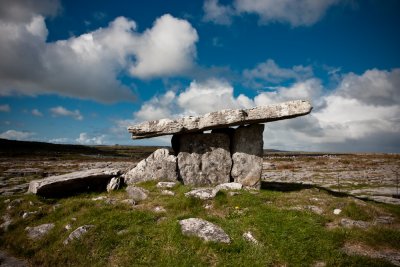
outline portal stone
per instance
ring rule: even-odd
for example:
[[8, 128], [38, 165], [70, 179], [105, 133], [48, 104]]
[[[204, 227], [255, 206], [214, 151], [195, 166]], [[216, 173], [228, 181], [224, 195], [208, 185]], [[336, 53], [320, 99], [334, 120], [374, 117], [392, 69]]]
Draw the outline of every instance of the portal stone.
[[261, 179], [263, 155], [263, 136], [264, 124], [254, 124], [247, 126], [240, 126], [235, 131], [232, 142], [232, 158], [233, 164], [231, 174], [234, 181], [241, 184], [246, 187], [260, 188], [261, 183]]
[[207, 133], [203, 134], [186, 134], [173, 137], [178, 144], [179, 149], [177, 158], [178, 162], [178, 169], [179, 177], [185, 185], [204, 186], [214, 185], [230, 182], [230, 171], [232, 166], [232, 162], [230, 152], [230, 139], [227, 134], [219, 133]]

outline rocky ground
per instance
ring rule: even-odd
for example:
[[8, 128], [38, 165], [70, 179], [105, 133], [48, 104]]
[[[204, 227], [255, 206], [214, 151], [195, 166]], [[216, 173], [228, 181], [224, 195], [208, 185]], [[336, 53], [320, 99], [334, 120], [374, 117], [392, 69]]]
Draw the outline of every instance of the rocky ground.
[[374, 201], [400, 205], [400, 199], [399, 190], [400, 182], [400, 155], [396, 154], [351, 154], [337, 155], [331, 154], [321, 155], [299, 154], [287, 155], [289, 154], [274, 154], [264, 156], [263, 174], [262, 179], [267, 182], [267, 186], [272, 187], [308, 186], [315, 186], [339, 193], [348, 194], [360, 198], [374, 200]]

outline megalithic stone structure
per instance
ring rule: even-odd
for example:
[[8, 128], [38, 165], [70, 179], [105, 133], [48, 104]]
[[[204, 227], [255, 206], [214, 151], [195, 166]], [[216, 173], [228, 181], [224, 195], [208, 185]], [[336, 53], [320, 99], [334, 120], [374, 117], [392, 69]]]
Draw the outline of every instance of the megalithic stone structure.
[[[172, 134], [172, 145], [176, 158], [176, 169], [169, 169], [170, 177], [176, 177], [185, 184], [200, 186], [208, 186], [233, 181], [240, 183], [246, 187], [259, 188], [261, 179], [263, 148], [263, 134], [264, 126], [259, 123], [272, 122], [310, 114], [312, 108], [311, 104], [304, 100], [296, 100], [273, 105], [261, 106], [248, 109], [224, 110], [213, 112], [197, 117], [190, 116], [177, 119], [165, 119], [144, 122], [127, 128], [133, 139], [140, 139]], [[140, 182], [142, 180], [150, 180], [153, 175], [153, 171], [150, 167], [148, 170], [140, 169], [141, 177], [131, 177], [130, 181]], [[136, 172], [134, 168], [130, 173], [134, 176]], [[212, 133], [202, 133], [210, 129]], [[237, 128], [229, 128], [232, 126], [240, 126]], [[139, 162], [138, 166], [146, 165]]]

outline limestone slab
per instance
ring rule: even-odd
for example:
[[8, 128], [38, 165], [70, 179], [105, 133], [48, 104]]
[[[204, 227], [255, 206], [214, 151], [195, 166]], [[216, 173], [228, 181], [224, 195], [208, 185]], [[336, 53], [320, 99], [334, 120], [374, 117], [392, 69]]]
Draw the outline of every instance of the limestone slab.
[[152, 121], [148, 121], [128, 127], [128, 131], [132, 134], [132, 139], [139, 139], [172, 134], [196, 132], [241, 125], [270, 122], [274, 121], [292, 118], [305, 115], [311, 112], [312, 108], [311, 104], [307, 101], [303, 100], [296, 100], [273, 105], [261, 106], [248, 109], [239, 109], [233, 110], [229, 109], [208, 113], [202, 116], [194, 117], [193, 116], [176, 119], [164, 119]]

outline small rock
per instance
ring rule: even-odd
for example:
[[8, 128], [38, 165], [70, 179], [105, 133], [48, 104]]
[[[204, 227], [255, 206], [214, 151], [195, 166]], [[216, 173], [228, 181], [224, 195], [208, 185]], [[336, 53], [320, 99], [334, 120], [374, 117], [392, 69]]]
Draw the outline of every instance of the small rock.
[[12, 200], [9, 199], [7, 199], [2, 202], [5, 204], [11, 203], [9, 202]]
[[66, 228], [64, 229], [68, 231], [72, 229], [72, 228], [71, 224], [67, 224], [67, 226], [66, 224], [64, 228]]
[[161, 193], [161, 195], [166, 195], [173, 196], [176, 194], [172, 191], [168, 190], [162, 190]]
[[107, 186], [107, 192], [110, 192], [118, 189], [120, 185], [120, 179], [119, 177], [115, 177], [111, 179]]
[[61, 204], [55, 204], [55, 206], [54, 204], [52, 208], [53, 210], [54, 211], [60, 207], [61, 207]]
[[74, 230], [68, 237], [68, 238], [64, 240], [63, 244], [66, 245], [72, 241], [76, 239], [80, 239], [83, 234], [87, 233], [89, 229], [94, 227], [94, 225], [83, 225]]
[[242, 235], [245, 240], [252, 243], [256, 245], [260, 244], [259, 243], [254, 237], [250, 231], [246, 232]]
[[311, 205], [307, 205], [309, 206], [305, 206], [305, 208], [319, 215], [323, 214], [323, 212], [324, 212], [322, 208], [315, 206]]
[[326, 266], [326, 262], [321, 261], [317, 261], [313, 263], [312, 266], [313, 267], [325, 267]]
[[29, 217], [31, 215], [37, 214], [37, 211], [32, 211], [34, 212], [24, 212], [22, 216], [23, 219], [25, 219]]
[[370, 223], [363, 221], [357, 220], [353, 220], [345, 218], [344, 218], [340, 221], [340, 225], [346, 228], [358, 227], [359, 228], [364, 228], [364, 229], [369, 227], [370, 225]]
[[117, 235], [119, 235], [119, 236], [127, 234], [129, 231], [128, 229], [124, 229], [119, 231], [118, 230]]
[[32, 206], [36, 205], [31, 201], [29, 201], [29, 205]]
[[233, 182], [229, 183], [226, 183], [220, 184], [215, 187], [215, 189], [219, 191], [220, 190], [238, 190], [242, 189], [243, 185], [239, 183]]
[[97, 197], [90, 199], [94, 201], [99, 201], [107, 199], [107, 197], [105, 196], [101, 196]]
[[195, 189], [186, 193], [185, 194], [186, 197], [193, 197], [198, 198], [204, 200], [213, 199], [216, 195], [218, 191], [213, 188], [197, 188], [199, 189]]
[[241, 193], [236, 191], [232, 191], [227, 193], [229, 194], [227, 195], [231, 196], [240, 195]]
[[380, 216], [376, 218], [375, 219], [374, 223], [377, 224], [390, 224], [394, 223], [395, 219], [394, 217], [390, 216]]
[[176, 186], [178, 184], [175, 182], [158, 182], [156, 186], [158, 187], [156, 188], [172, 188]]
[[24, 229], [28, 232], [28, 236], [29, 238], [34, 240], [42, 237], [47, 234], [50, 230], [54, 228], [55, 225], [52, 223], [47, 223], [49, 224], [44, 224], [34, 227], [27, 227]]
[[340, 209], [334, 209], [333, 213], [336, 215], [338, 215], [343, 211]]
[[230, 243], [230, 239], [228, 235], [224, 232], [222, 228], [214, 224], [202, 219], [196, 218], [190, 218], [188, 219], [180, 220], [179, 222], [183, 234], [189, 236], [196, 236], [206, 241], [210, 241], [226, 243]]
[[128, 196], [136, 202], [144, 200], [148, 197], [149, 192], [145, 189], [131, 185], [127, 187], [126, 190], [128, 194]]
[[162, 213], [166, 212], [166, 209], [164, 207], [158, 206], [153, 209], [154, 211], [154, 212], [158, 213]]
[[10, 210], [15, 207], [22, 203], [22, 199], [14, 199], [16, 200], [12, 200], [9, 204], [7, 208], [7, 210]]
[[211, 204], [205, 204], [204, 207], [206, 209], [212, 209], [213, 207], [213, 205]]
[[72, 216], [71, 221], [77, 221], [77, 218], [73, 217]]
[[120, 202], [126, 204], [130, 205], [135, 206], [136, 204], [135, 200], [131, 199], [125, 199]]

